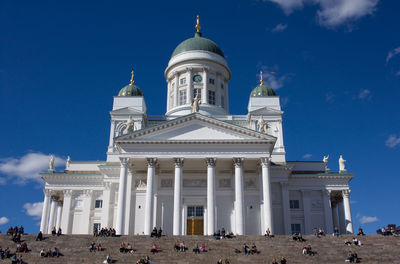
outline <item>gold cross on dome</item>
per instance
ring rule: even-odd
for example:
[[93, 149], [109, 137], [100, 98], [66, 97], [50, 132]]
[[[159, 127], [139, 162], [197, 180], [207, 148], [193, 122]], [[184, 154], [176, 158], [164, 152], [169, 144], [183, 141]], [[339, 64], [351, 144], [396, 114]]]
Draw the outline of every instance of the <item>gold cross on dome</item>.
[[134, 72], [132, 69], [131, 76], [130, 85], [133, 85], [134, 81]]
[[198, 33], [199, 32], [200, 32], [201, 27], [199, 21], [199, 15], [197, 15], [197, 23], [195, 27]]
[[261, 70], [260, 73], [260, 84], [263, 85], [264, 83], [263, 78], [263, 74]]

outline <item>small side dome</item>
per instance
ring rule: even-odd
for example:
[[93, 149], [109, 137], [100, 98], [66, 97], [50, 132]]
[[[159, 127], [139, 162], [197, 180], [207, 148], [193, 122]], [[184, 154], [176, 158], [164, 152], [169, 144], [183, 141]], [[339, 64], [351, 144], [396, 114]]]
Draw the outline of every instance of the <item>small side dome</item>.
[[267, 85], [265, 85], [263, 79], [262, 75], [262, 71], [260, 71], [260, 84], [253, 89], [250, 96], [253, 97], [263, 97], [272, 96], [276, 96], [276, 94], [272, 88]]
[[276, 96], [276, 94], [272, 88], [266, 85], [262, 85], [260, 84], [253, 89], [251, 93], [251, 97], [261, 97], [272, 96]]
[[118, 96], [143, 96], [143, 92], [141, 90], [138, 86], [134, 85], [134, 78], [133, 80], [134, 75], [134, 71], [132, 71], [132, 75], [131, 80], [129, 85], [127, 85], [120, 90], [118, 94]]

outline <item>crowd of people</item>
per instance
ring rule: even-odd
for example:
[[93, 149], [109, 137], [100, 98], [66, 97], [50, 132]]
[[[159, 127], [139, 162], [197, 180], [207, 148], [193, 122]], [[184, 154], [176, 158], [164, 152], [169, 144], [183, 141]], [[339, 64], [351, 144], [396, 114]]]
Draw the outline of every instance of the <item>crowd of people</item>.
[[116, 237], [116, 230], [113, 228], [101, 228], [100, 232], [97, 228], [95, 230], [94, 228], [93, 236], [96, 237], [100, 236], [101, 237]]
[[103, 251], [104, 249], [100, 243], [97, 244], [97, 246], [95, 242], [93, 242], [90, 244], [89, 251], [90, 252]]
[[218, 240], [226, 238], [230, 239], [235, 237], [233, 233], [234, 232], [226, 231], [223, 226], [221, 229], [216, 230], [213, 234], [213, 238], [216, 240]]
[[120, 253], [130, 253], [132, 254], [136, 251], [132, 248], [134, 247], [129, 243], [126, 243], [126, 244], [123, 242], [121, 242], [120, 247]]
[[153, 237], [160, 238], [162, 235], [162, 229], [160, 226], [158, 230], [157, 229], [155, 226], [152, 231], [150, 236]]
[[40, 256], [43, 257], [58, 257], [62, 256], [62, 255], [57, 247], [54, 247], [54, 250], [50, 249], [46, 250], [43, 248], [42, 249], [40, 252]]

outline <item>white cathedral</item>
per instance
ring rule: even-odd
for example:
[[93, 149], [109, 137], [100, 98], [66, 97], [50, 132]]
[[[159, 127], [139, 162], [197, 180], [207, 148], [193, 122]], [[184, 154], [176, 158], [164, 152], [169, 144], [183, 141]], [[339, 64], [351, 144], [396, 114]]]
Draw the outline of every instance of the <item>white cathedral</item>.
[[49, 234], [54, 227], [61, 228], [64, 234], [90, 234], [95, 230], [104, 227], [114, 227], [118, 235], [149, 235], [154, 227], [161, 227], [166, 235], [210, 235], [222, 227], [238, 235], [262, 235], [268, 229], [274, 234], [289, 234], [296, 232], [311, 234], [314, 228], [322, 228], [330, 234], [337, 226], [341, 233], [353, 233], [353, 228], [349, 196], [349, 182], [354, 176], [345, 170], [343, 157], [339, 160], [340, 172], [332, 172], [328, 169], [327, 160], [310, 162], [286, 161], [282, 125], [283, 112], [280, 106], [280, 100], [272, 88], [261, 82], [250, 93], [247, 115], [230, 115], [229, 110], [229, 83], [231, 72], [221, 49], [212, 41], [201, 36], [199, 22], [197, 22], [195, 35], [179, 44], [172, 54], [164, 74], [167, 84], [167, 107], [165, 115], [147, 115], [144, 95], [141, 89], [134, 84], [133, 75], [130, 84], [122, 88], [114, 99], [111, 117], [109, 144], [106, 161], [72, 161], [68, 158], [65, 171], [60, 172], [54, 171], [54, 158], [51, 159], [49, 171], [40, 175], [45, 182], [43, 209], [40, 230]]

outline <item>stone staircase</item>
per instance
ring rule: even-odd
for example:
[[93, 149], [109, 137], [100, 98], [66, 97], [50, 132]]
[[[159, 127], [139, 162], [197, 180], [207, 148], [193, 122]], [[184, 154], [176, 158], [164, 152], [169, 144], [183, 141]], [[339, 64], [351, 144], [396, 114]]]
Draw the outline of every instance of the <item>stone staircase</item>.
[[[348, 235], [339, 237], [328, 236], [320, 238], [312, 236], [304, 236], [306, 242], [297, 242], [292, 240], [290, 236], [277, 236], [273, 238], [266, 238], [262, 236], [241, 236], [233, 239], [215, 240], [210, 237], [200, 236], [166, 236], [159, 239], [142, 236], [94, 237], [87, 235], [64, 235], [57, 237], [45, 235], [46, 239], [42, 241], [35, 241], [36, 235], [25, 235], [21, 237], [28, 245], [30, 253], [17, 253], [23, 256], [24, 261], [30, 264], [35, 263], [102, 263], [108, 253], [118, 263], [134, 263], [141, 257], [148, 255], [154, 263], [175, 263], [179, 264], [194, 263], [200, 263], [215, 264], [220, 258], [229, 259], [231, 263], [271, 263], [273, 258], [279, 259], [284, 255], [289, 263], [344, 263], [349, 250], [355, 251], [362, 259], [362, 263], [400, 263], [400, 237], [385, 237], [377, 235], [369, 235], [358, 238], [364, 243], [362, 247], [345, 245], [343, 240], [347, 239], [351, 240], [353, 236]], [[261, 253], [257, 255], [247, 255], [234, 253], [236, 248], [241, 250], [243, 243], [250, 245], [254, 242]], [[39, 256], [39, 252], [42, 248], [49, 249], [59, 248], [63, 256], [59, 258], [43, 258]], [[0, 246], [4, 248], [9, 247], [13, 253], [16, 249], [16, 245], [8, 235], [0, 234]], [[136, 252], [132, 254], [119, 252], [119, 246], [122, 241], [132, 244]], [[195, 255], [192, 250], [195, 243], [201, 244], [205, 242], [208, 252]], [[176, 252], [173, 248], [174, 243], [182, 241], [190, 248], [187, 252]], [[302, 246], [311, 245], [313, 250], [318, 253], [314, 256], [306, 256], [301, 254]], [[105, 250], [101, 252], [89, 252], [90, 242], [101, 243]], [[149, 252], [154, 241], [162, 251], [154, 255]], [[0, 263], [10, 263], [10, 259], [4, 259]]]

